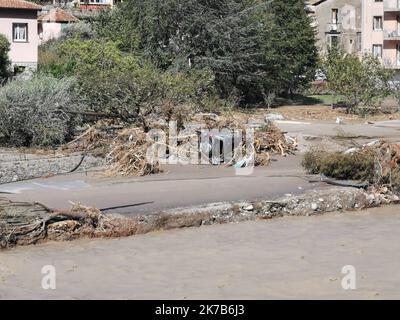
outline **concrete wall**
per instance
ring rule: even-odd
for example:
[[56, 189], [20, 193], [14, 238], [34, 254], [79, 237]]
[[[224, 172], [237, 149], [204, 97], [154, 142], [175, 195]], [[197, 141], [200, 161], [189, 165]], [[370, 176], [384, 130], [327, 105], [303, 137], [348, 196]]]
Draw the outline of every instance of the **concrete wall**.
[[[0, 9], [0, 33], [5, 35], [8, 39], [11, 45], [9, 56], [12, 63], [12, 65], [27, 66], [31, 68], [36, 68], [38, 59], [38, 49], [39, 39], [38, 34], [37, 11], [33, 10]], [[12, 35], [12, 23], [28, 23], [28, 42], [14, 42]]]
[[[321, 53], [326, 53], [328, 48], [330, 35], [335, 35], [339, 36], [340, 46], [347, 52], [358, 52], [359, 47], [361, 50], [361, 44], [356, 34], [361, 32], [361, 0], [327, 0], [315, 6], [315, 20], [317, 27], [318, 45]], [[330, 32], [330, 24], [332, 24], [332, 9], [338, 9], [338, 33]]]

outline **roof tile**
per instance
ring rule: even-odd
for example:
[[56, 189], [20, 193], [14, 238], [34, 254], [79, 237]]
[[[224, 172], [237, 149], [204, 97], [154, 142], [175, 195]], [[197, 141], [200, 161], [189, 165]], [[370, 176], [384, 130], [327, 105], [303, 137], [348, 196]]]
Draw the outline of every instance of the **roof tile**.
[[37, 10], [37, 11], [41, 10], [42, 7], [41, 6], [31, 2], [22, 0], [0, 0], [0, 8], [13, 9], [18, 9], [33, 10]]

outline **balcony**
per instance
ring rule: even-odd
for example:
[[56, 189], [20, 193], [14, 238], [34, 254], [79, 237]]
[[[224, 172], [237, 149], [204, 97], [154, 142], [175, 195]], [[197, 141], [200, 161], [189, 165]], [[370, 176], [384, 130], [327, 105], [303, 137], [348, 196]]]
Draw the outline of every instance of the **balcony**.
[[400, 69], [400, 61], [394, 61], [388, 58], [384, 58], [383, 61], [383, 65], [384, 63], [385, 68], [389, 69], [393, 69], [398, 70]]
[[340, 23], [328, 23], [326, 27], [326, 33], [341, 33], [342, 31], [342, 24]]
[[389, 31], [385, 30], [384, 35], [384, 40], [387, 41], [400, 41], [400, 32], [398, 31]]
[[384, 3], [384, 12], [400, 12], [400, 1], [398, 0], [385, 0]]

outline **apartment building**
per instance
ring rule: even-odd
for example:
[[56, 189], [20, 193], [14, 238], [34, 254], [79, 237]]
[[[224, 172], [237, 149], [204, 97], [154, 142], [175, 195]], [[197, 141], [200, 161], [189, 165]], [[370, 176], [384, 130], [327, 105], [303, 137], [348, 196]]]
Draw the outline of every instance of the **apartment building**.
[[381, 58], [386, 67], [397, 70], [400, 70], [400, 0], [363, 0], [363, 14], [362, 29], [364, 30], [363, 35], [363, 52], [370, 52], [377, 57]]
[[361, 52], [362, 48], [362, 0], [313, 0], [315, 1], [309, 1], [308, 11], [309, 10], [314, 18], [314, 25], [316, 29], [318, 42], [317, 44], [322, 54], [324, 54], [332, 47], [338, 47], [348, 53]]

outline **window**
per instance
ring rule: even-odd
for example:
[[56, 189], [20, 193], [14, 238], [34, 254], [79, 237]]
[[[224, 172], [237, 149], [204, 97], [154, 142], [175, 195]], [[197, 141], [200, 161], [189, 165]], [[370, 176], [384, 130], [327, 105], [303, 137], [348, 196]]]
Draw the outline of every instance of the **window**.
[[27, 42], [28, 40], [28, 24], [24, 23], [13, 23], [12, 28], [13, 26], [13, 41], [16, 42]]
[[382, 45], [378, 44], [374, 44], [372, 50], [373, 56], [376, 58], [382, 58]]
[[337, 24], [338, 22], [338, 9], [332, 9], [332, 22], [333, 24]]
[[357, 47], [357, 51], [361, 51], [362, 47], [362, 36], [361, 32], [357, 32], [356, 39]]
[[383, 21], [382, 16], [375, 16], [373, 19], [373, 30], [382, 30], [383, 28]]
[[331, 35], [329, 38], [329, 46], [331, 49], [334, 48], [338, 48], [339, 44], [339, 36], [335, 35]]

